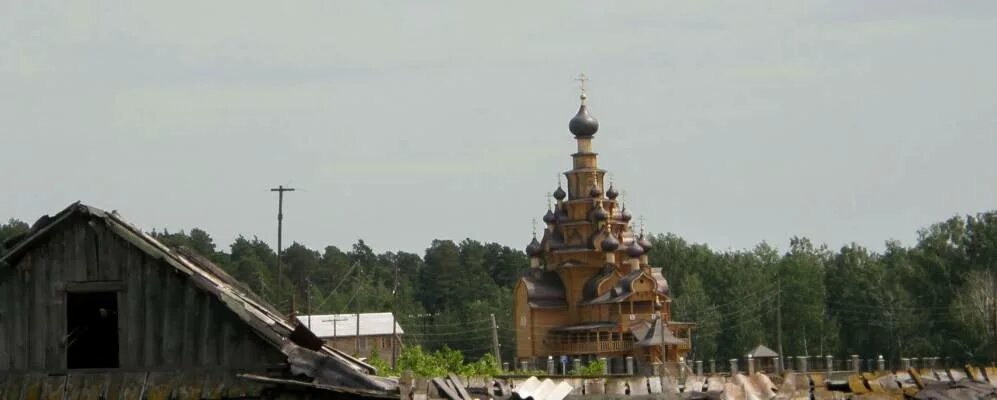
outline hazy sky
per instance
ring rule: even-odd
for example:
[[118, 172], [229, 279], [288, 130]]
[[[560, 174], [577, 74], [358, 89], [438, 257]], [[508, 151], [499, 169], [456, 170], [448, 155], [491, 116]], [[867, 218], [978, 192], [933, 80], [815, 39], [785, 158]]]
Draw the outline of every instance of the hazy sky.
[[652, 232], [672, 232], [719, 249], [744, 249], [764, 240], [784, 250], [791, 235], [806, 236], [834, 247], [853, 241], [879, 250], [890, 237], [911, 245], [919, 228], [952, 216], [997, 209], [997, 1], [556, 1], [504, 2], [356, 1], [64, 2], [0, 0], [0, 216], [32, 220], [78, 201], [113, 210], [144, 229], [202, 227], [225, 247], [239, 233], [275, 242], [276, 197], [266, 190], [281, 183], [303, 189], [285, 197], [285, 238], [319, 249], [330, 243], [345, 249], [359, 237], [376, 249], [422, 252], [434, 238], [472, 238], [523, 247], [530, 239], [531, 221], [545, 212], [545, 193], [554, 189], [556, 173], [570, 169], [575, 144], [566, 124], [577, 109], [576, 74], [588, 74], [591, 109], [602, 125], [594, 143], [602, 167], [611, 171], [635, 214], [644, 215]]

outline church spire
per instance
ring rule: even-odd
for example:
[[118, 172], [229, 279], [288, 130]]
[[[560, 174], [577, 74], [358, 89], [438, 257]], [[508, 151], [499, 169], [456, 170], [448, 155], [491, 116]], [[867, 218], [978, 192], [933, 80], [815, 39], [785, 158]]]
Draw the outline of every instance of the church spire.
[[589, 138], [593, 137], [598, 130], [599, 126], [598, 122], [588, 111], [586, 101], [588, 97], [586, 90], [585, 83], [588, 79], [584, 74], [580, 74], [579, 78], [575, 79], [580, 82], [580, 107], [577, 113], [569, 122], [569, 130], [579, 139]]

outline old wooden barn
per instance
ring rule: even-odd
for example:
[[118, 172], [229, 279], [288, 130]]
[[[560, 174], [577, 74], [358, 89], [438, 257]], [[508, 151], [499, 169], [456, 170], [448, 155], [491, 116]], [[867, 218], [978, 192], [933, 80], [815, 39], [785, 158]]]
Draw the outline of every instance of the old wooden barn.
[[56, 215], [42, 217], [27, 234], [6, 244], [8, 250], [0, 259], [0, 399], [128, 399], [321, 398], [398, 397], [395, 383], [372, 375], [373, 368], [327, 346], [304, 327], [288, 319], [206, 259], [183, 249], [170, 249], [114, 214], [76, 202]]

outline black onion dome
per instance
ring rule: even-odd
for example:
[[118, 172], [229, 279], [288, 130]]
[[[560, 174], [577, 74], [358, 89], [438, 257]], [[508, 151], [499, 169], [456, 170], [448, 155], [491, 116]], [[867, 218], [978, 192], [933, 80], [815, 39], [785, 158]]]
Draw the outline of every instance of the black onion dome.
[[534, 237], [531, 242], [527, 245], [526, 250], [527, 255], [531, 257], [535, 257], [539, 256], [542, 252], [542, 248], [539, 242], [535, 236]]
[[621, 212], [620, 219], [620, 220], [624, 222], [628, 222], [632, 219], [632, 215], [629, 210], [628, 210], [624, 207]]
[[650, 251], [653, 247], [653, 245], [650, 240], [647, 239], [645, 235], [641, 234], [637, 242], [645, 251], [645, 252]]
[[547, 212], [543, 217], [543, 221], [548, 224], [554, 224], [557, 220], [557, 215], [550, 209], [549, 208]]
[[560, 185], [559, 185], [555, 191], [554, 190], [553, 196], [556, 200], [560, 201], [564, 199], [566, 197], [566, 193]]
[[596, 206], [592, 213], [592, 219], [595, 221], [601, 221], [607, 219], [609, 216], [608, 212], [600, 205], [601, 206]]
[[596, 184], [593, 184], [589, 191], [589, 195], [594, 198], [602, 195], [602, 192]]
[[585, 104], [582, 104], [577, 113], [569, 122], [569, 129], [573, 135], [579, 138], [591, 138], [598, 130], [599, 126], [599, 122], [589, 113]]
[[614, 200], [618, 197], [619, 193], [612, 184], [611, 184], [609, 189], [606, 191], [606, 195], [608, 199]]
[[645, 253], [644, 249], [634, 240], [626, 249], [627, 255], [630, 257], [635, 258], [639, 257]]
[[603, 251], [607, 252], [611, 252], [616, 250], [620, 247], [620, 243], [615, 237], [615, 236], [610, 233], [602, 240], [600, 244]]

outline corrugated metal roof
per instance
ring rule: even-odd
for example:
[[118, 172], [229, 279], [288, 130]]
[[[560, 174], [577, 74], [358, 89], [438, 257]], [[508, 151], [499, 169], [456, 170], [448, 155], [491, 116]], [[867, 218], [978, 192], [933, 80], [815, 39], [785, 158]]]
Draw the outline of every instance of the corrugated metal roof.
[[[310, 329], [317, 337], [326, 338], [350, 336], [356, 336], [357, 324], [356, 314], [326, 314], [322, 315], [303, 315], [297, 317], [299, 322], [307, 328], [310, 319]], [[361, 336], [382, 335], [392, 335], [392, 327], [393, 317], [391, 312], [383, 312], [381, 313], [360, 313], [360, 322], [359, 327]], [[394, 320], [398, 335], [405, 333], [400, 325]]]

